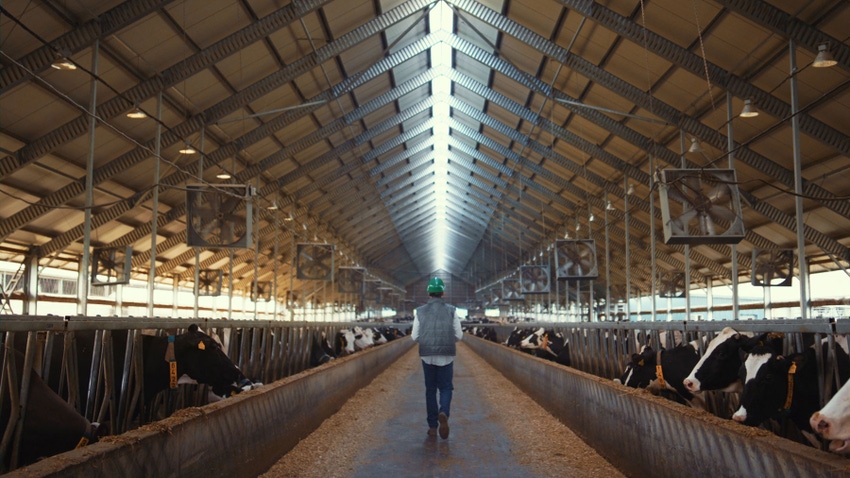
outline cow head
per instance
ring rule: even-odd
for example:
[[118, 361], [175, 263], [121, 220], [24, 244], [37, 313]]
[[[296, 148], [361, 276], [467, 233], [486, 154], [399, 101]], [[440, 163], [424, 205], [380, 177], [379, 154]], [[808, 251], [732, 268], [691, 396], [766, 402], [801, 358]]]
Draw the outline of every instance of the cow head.
[[185, 374], [198, 382], [210, 385], [215, 394], [221, 396], [229, 396], [241, 392], [247, 380], [240, 370], [226, 355], [218, 342], [198, 329], [197, 325], [192, 324], [186, 333], [174, 337], [174, 352], [178, 367], [178, 375]]
[[335, 347], [338, 356], [353, 354], [355, 350], [354, 346], [355, 338], [354, 332], [350, 329], [344, 329], [337, 332]]
[[514, 329], [506, 340], [504, 344], [509, 347], [519, 348], [523, 340], [529, 332], [516, 326]]
[[812, 415], [810, 419], [810, 424], [813, 430], [820, 434], [824, 439], [831, 440], [829, 447], [831, 451], [840, 452], [846, 452], [850, 446], [850, 382], [846, 382], [822, 409]]
[[737, 422], [752, 426], [757, 426], [787, 407], [786, 401], [789, 396], [789, 371], [793, 365], [797, 369], [797, 362], [792, 358], [787, 358], [777, 354], [771, 347], [761, 345], [755, 347], [751, 350], [739, 372], [740, 378], [743, 383], [743, 390], [740, 400], [740, 408], [734, 413], [732, 418]]
[[708, 390], [720, 390], [730, 392], [735, 391], [740, 392], [743, 384], [739, 381], [738, 371], [741, 366], [743, 357], [743, 350], [750, 338], [739, 333], [730, 327], [726, 327], [710, 342], [703, 355], [684, 382], [685, 387], [692, 393]]
[[537, 349], [541, 347], [543, 342], [543, 338], [545, 334], [545, 329], [541, 327], [521, 340], [520, 345], [522, 349], [530, 350]]
[[627, 364], [626, 368], [619, 381], [624, 385], [634, 388], [646, 388], [655, 377], [656, 352], [650, 347], [644, 347], [641, 353], [632, 354], [631, 362]]

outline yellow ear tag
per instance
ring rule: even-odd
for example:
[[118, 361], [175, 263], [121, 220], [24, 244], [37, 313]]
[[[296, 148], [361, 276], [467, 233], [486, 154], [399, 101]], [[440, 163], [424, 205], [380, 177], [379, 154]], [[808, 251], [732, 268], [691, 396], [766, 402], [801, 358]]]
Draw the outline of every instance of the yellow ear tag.
[[642, 367], [643, 365], [644, 367], [644, 361], [642, 358], [638, 363], [638, 365]]
[[205, 346], [203, 342], [199, 342], [198, 347], [198, 349], [203, 350], [205, 350]]
[[169, 385], [171, 389], [176, 389], [178, 384], [177, 369], [177, 364], [174, 360], [169, 363]]

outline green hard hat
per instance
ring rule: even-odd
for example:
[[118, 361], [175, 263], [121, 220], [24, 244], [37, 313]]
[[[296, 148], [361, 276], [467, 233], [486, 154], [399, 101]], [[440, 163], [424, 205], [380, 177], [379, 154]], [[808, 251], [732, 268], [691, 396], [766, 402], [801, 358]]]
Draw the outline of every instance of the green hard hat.
[[443, 281], [439, 277], [434, 277], [429, 281], [427, 289], [427, 293], [443, 293], [445, 288]]

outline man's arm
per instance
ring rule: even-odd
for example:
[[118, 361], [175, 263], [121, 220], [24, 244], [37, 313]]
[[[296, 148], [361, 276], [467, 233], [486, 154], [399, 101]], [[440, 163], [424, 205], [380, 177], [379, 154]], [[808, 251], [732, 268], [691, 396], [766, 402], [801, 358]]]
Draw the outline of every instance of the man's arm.
[[460, 317], [457, 312], [457, 308], [455, 308], [454, 318], [453, 323], [456, 341], [461, 341], [463, 337], [463, 334]]
[[412, 329], [411, 333], [411, 337], [414, 342], [418, 342], [419, 332], [419, 321], [415, 309], [414, 310], [414, 317]]

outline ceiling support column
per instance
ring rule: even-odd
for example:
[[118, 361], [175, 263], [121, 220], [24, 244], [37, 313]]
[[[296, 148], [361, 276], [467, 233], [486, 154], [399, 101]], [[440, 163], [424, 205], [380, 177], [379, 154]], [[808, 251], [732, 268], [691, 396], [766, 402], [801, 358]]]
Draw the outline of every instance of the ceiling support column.
[[[730, 244], [730, 255], [732, 271], [731, 275], [732, 285], [732, 304], [733, 310], [732, 319], [735, 320], [739, 318], [739, 280], [737, 243]], [[728, 161], [728, 167], [734, 170], [734, 155], [735, 147], [732, 121], [735, 117], [732, 113], [732, 96], [731, 92], [727, 91], [726, 98], [727, 120], [727, 139]]]
[[800, 318], [807, 319], [809, 315], [808, 310], [809, 305], [808, 290], [808, 272], [806, 260], [805, 245], [804, 212], [802, 200], [803, 188], [800, 136], [798, 95], [797, 86], [796, 45], [792, 38], [789, 43], [791, 103], [792, 148], [793, 152], [795, 199], [795, 209], [797, 236], [798, 260], [800, 291]]
[[656, 302], [657, 294], [657, 282], [658, 278], [657, 271], [656, 248], [655, 206], [654, 194], [655, 188], [655, 160], [654, 156], [650, 154], [649, 159], [649, 171], [651, 171], [649, 188], [650, 192], [649, 203], [650, 209], [649, 213], [650, 223], [650, 247], [651, 269], [650, 291], [651, 305], [651, 320], [655, 322], [657, 310]]
[[[685, 316], [684, 320], [690, 320], [691, 314], [691, 297], [690, 293], [691, 285], [690, 244], [685, 244], [684, 248], [685, 282], [684, 280], [685, 306]], [[685, 138], [684, 131], [680, 129], [681, 168], [687, 168], [687, 163], [685, 157]]]
[[624, 190], [626, 193], [624, 196], [624, 227], [625, 261], [626, 265], [625, 274], [625, 321], [631, 321], [631, 309], [630, 305], [631, 297], [631, 284], [630, 269], [631, 265], [630, 256], [630, 252], [629, 211], [629, 200], [631, 196], [629, 186], [629, 179], [628, 175], [624, 175]]
[[89, 112], [89, 150], [86, 169], [85, 202], [83, 244], [83, 252], [79, 268], [79, 275], [77, 291], [77, 314], [87, 316], [87, 308], [90, 280], [89, 276], [92, 221], [93, 193], [93, 178], [95, 145], [96, 119], [99, 47], [99, 41], [95, 39], [92, 49], [92, 70]]
[[152, 202], [150, 264], [148, 282], [148, 290], [147, 313], [148, 317], [154, 317], [154, 297], [156, 266], [156, 256], [158, 209], [159, 194], [160, 162], [162, 143], [162, 104], [163, 100], [162, 91], [160, 90], [157, 95], [157, 127], [155, 139], [155, 152], [154, 183]]
[[[199, 316], [199, 295], [200, 289], [199, 285], [200, 279], [200, 247], [195, 247], [194, 284], [193, 317], [196, 321]], [[203, 182], [204, 175], [205, 135], [205, 126], [203, 123], [200, 131], [199, 145], [198, 178], [199, 182]]]

